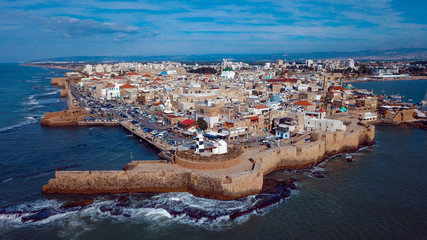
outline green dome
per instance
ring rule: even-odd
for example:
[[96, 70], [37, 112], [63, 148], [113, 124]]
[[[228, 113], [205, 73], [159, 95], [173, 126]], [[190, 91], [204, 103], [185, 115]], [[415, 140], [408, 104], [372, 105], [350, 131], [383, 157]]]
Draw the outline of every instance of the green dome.
[[222, 71], [231, 71], [233, 70], [229, 67], [227, 67]]

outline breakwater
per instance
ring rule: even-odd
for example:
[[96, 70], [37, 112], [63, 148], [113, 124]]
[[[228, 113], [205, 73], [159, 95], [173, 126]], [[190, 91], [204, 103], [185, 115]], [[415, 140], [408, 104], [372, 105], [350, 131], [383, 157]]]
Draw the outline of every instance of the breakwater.
[[[43, 193], [80, 193], [87, 194], [110, 193], [155, 192], [189, 192], [196, 196], [225, 200], [231, 200], [262, 192], [264, 176], [276, 170], [287, 168], [298, 168], [315, 165], [331, 155], [354, 151], [360, 147], [373, 144], [375, 135], [375, 127], [371, 125], [361, 126], [354, 122], [348, 131], [326, 132], [315, 131], [311, 133], [312, 141], [307, 143], [279, 147], [267, 150], [247, 149], [241, 156], [241, 162], [222, 169], [212, 168], [210, 163], [203, 164], [199, 162], [196, 169], [190, 164], [177, 164], [154, 161], [142, 161], [130, 163], [124, 170], [118, 171], [60, 171], [55, 173], [55, 178], [50, 180], [43, 188]], [[225, 157], [222, 164], [227, 164]]]

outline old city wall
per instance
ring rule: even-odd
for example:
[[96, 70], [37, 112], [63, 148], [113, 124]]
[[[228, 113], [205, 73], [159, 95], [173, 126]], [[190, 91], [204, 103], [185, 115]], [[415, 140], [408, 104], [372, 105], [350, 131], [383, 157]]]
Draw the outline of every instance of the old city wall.
[[312, 142], [299, 144], [296, 146], [289, 146], [277, 148], [265, 151], [260, 158], [262, 162], [262, 169], [264, 174], [267, 174], [279, 169], [286, 168], [295, 169], [314, 165], [320, 162], [326, 158], [336, 154], [354, 151], [363, 146], [373, 144], [375, 132], [375, 127], [371, 125], [368, 127], [358, 127], [357, 130], [350, 132], [341, 131], [333, 132], [312, 132]]
[[190, 153], [189, 151], [183, 152], [179, 152], [175, 154], [174, 161], [179, 166], [190, 169], [205, 170], [213, 170], [233, 167], [241, 163], [243, 159], [242, 150], [241, 148], [239, 149], [233, 149], [226, 154], [206, 156], [202, 156], [198, 154]]
[[61, 78], [52, 78], [51, 80], [51, 84], [54, 85], [58, 85], [56, 86], [64, 88], [66, 87], [67, 79], [68, 78], [63, 77], [59, 77]]
[[41, 125], [46, 126], [56, 127], [61, 126], [71, 126], [78, 125], [78, 121], [83, 120], [86, 115], [87, 117], [87, 111], [81, 108], [78, 108], [74, 107], [64, 111], [45, 113], [43, 118], [41, 120]]
[[109, 193], [148, 192], [178, 192], [186, 191], [201, 197], [228, 200], [235, 199], [254, 194], [259, 193], [262, 187], [263, 175], [259, 166], [252, 171], [228, 176], [221, 176], [202, 172], [174, 170], [140, 171], [67, 171], [56, 172], [55, 179], [51, 179], [43, 188], [43, 193], [82, 193], [86, 194]]
[[[129, 166], [127, 171], [64, 171], [56, 172], [55, 179], [51, 179], [43, 188], [43, 193], [80, 193], [87, 194], [110, 193], [155, 192], [188, 192], [196, 196], [224, 200], [231, 200], [258, 193], [262, 190], [263, 176], [276, 170], [286, 168], [299, 168], [313, 165], [334, 154], [353, 151], [362, 146], [373, 144], [375, 130], [375, 126], [360, 126], [350, 132], [313, 132], [311, 142], [294, 145], [290, 145], [261, 151], [258, 158], [254, 156], [254, 164], [252, 170], [233, 173], [228, 175], [218, 174], [214, 171], [205, 171], [179, 167], [170, 169], [170, 162], [163, 167], [159, 161], [141, 163], [148, 165], [133, 169], [132, 164], [142, 164], [133, 161]], [[210, 169], [218, 166], [206, 166]], [[225, 164], [221, 160], [217, 163]], [[149, 164], [157, 164], [156, 167]]]

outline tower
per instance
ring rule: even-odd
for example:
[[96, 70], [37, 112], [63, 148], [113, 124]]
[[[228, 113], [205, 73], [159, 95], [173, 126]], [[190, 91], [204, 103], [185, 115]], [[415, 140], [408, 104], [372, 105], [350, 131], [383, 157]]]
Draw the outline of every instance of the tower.
[[323, 90], [323, 91], [327, 91], [328, 87], [328, 82], [327, 77], [328, 76], [324, 75]]
[[204, 141], [203, 134], [200, 131], [197, 135], [196, 146], [195, 154], [196, 153], [200, 154], [204, 152]]

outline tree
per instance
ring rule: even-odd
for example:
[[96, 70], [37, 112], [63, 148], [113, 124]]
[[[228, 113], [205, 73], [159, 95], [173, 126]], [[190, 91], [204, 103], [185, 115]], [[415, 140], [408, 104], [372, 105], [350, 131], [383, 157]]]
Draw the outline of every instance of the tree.
[[203, 119], [199, 119], [197, 122], [198, 125], [201, 130], [205, 130], [209, 127], [208, 126], [207, 122]]
[[194, 70], [193, 69], [188, 71], [190, 73], [195, 73], [204, 74], [209, 73], [214, 74], [218, 73], [216, 72], [218, 71], [213, 68], [209, 67], [201, 67], [203, 68], [199, 68]]

